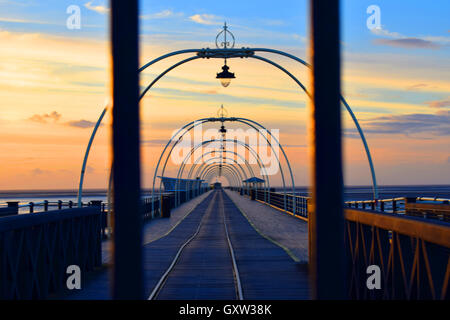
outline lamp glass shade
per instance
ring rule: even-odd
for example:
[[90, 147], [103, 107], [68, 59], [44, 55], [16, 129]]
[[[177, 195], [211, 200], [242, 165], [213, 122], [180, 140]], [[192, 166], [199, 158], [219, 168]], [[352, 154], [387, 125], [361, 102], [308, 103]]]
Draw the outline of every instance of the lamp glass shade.
[[231, 78], [221, 78], [220, 81], [223, 87], [228, 87], [231, 81]]

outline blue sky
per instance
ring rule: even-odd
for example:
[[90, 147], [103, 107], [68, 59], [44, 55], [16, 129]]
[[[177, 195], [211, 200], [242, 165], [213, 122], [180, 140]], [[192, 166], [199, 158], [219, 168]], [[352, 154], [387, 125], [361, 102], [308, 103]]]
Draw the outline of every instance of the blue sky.
[[[229, 1], [225, 2], [192, 0], [188, 1], [148, 1], [141, 1], [142, 28], [144, 33], [180, 33], [180, 26], [184, 31], [191, 32], [212, 29], [215, 23], [221, 23], [225, 19], [236, 30], [264, 30], [286, 34], [297, 34], [305, 38], [307, 31], [307, 1]], [[450, 26], [448, 16], [450, 12], [450, 2], [445, 0], [433, 0], [431, 6], [429, 1], [416, 0], [406, 1], [380, 0], [376, 1], [356, 0], [341, 1], [343, 28], [343, 40], [353, 48], [364, 49], [371, 41], [370, 32], [366, 27], [367, 14], [365, 9], [370, 5], [375, 4], [381, 8], [381, 18], [383, 29], [409, 37], [447, 37], [448, 42]], [[107, 23], [105, 16], [94, 8], [107, 6], [107, 1], [67, 0], [40, 1], [35, 0], [24, 1], [0, 0], [0, 26], [12, 30], [33, 30], [41, 32], [51, 32], [57, 34], [70, 33], [73, 37], [73, 32], [63, 28], [67, 15], [64, 10], [73, 3], [82, 7], [82, 24], [86, 26], [77, 32], [84, 35], [88, 34], [94, 37], [105, 36], [99, 30], [105, 30]], [[195, 15], [206, 15], [204, 19], [212, 24], [200, 25], [189, 18]], [[253, 36], [261, 41], [264, 34]], [[267, 41], [274, 42], [269, 36]], [[381, 46], [377, 49], [383, 50]]]

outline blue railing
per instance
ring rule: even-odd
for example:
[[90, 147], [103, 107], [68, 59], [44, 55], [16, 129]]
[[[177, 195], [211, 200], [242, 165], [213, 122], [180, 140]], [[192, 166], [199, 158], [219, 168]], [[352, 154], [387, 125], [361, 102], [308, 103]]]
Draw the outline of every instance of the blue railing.
[[16, 215], [0, 218], [0, 299], [46, 299], [50, 294], [60, 291], [65, 288], [68, 266], [77, 265], [83, 273], [92, 270], [101, 265], [101, 208], [97, 206], [60, 210], [36, 214]]

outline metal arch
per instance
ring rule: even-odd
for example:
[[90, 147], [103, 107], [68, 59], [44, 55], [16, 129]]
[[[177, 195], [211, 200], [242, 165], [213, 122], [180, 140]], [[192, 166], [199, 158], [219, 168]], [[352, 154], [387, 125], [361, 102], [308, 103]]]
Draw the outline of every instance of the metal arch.
[[[277, 144], [282, 152], [288, 167], [291, 177], [292, 186], [293, 192], [293, 196], [295, 196], [295, 184], [292, 170], [290, 164], [290, 163], [282, 145], [279, 142], [277, 138], [272, 135], [270, 131], [268, 130], [263, 126], [257, 122], [250, 119], [242, 118], [236, 118], [239, 120], [237, 121], [242, 120], [247, 121], [260, 127], [261, 128], [270, 135], [272, 139], [274, 139]], [[280, 171], [281, 169], [281, 165], [278, 156], [275, 154], [280, 165]], [[295, 204], [293, 204], [293, 212], [295, 215]], [[259, 133], [261, 131], [257, 129], [256, 129]]]
[[[167, 69], [155, 78], [146, 88], [140, 96], [138, 100], [141, 100], [151, 87], [158, 81], [166, 74], [170, 71], [181, 65], [185, 63], [202, 57], [198, 56], [195, 56], [183, 60], [173, 65]], [[82, 171], [80, 178], [79, 195], [78, 200], [80, 203], [81, 199], [82, 181], [84, 178], [84, 172], [89, 152], [90, 146], [96, 133], [96, 131], [102, 120], [103, 116], [107, 109], [105, 108], [95, 127], [88, 145], [88, 149], [85, 154], [85, 160], [83, 164]], [[282, 67], [277, 64], [266, 59], [261, 57], [254, 57], [272, 64], [276, 66], [289, 75], [295, 81], [307, 92], [305, 87], [290, 73]], [[291, 172], [291, 178], [293, 181], [292, 171], [289, 162], [281, 145], [277, 142], [284, 155], [288, 165]], [[145, 66], [138, 71], [143, 71], [146, 67], [160, 60], [164, 59], [164, 56], [160, 59], [156, 59]], [[188, 50], [185, 52], [175, 52], [173, 55], [183, 53], [192, 52], [192, 50]], [[175, 136], [182, 130], [186, 127], [183, 127], [177, 132]], [[281, 164], [277, 158], [277, 160], [279, 163], [281, 172], [282, 171]], [[154, 187], [153, 185], [152, 194], [152, 198], [154, 193]], [[267, 131], [264, 127], [259, 124], [258, 125], [262, 128]], [[295, 185], [292, 180], [293, 188], [295, 190]], [[161, 155], [162, 156], [166, 149], [168, 145], [166, 147]], [[170, 54], [165, 56], [167, 57], [172, 55]], [[284, 197], [286, 203], [286, 194]], [[283, 181], [284, 179], [284, 175], [282, 175]], [[159, 160], [157, 167], [159, 167]], [[154, 183], [155, 181], [155, 175], [154, 177]], [[295, 208], [294, 213], [295, 215]]]
[[[227, 153], [231, 153], [237, 156], [242, 160], [243, 160], [250, 174], [254, 176], [254, 174], [253, 170], [246, 159], [241, 155], [233, 151], [227, 150], [223, 150], [219, 152]], [[209, 154], [218, 152], [219, 151], [213, 150], [202, 155], [194, 161], [193, 166], [190, 168], [192, 169], [194, 168], [200, 159]], [[175, 190], [176, 193], [180, 183], [180, 173], [181, 166], [180, 168], [177, 175], [177, 180]], [[226, 157], [223, 159], [231, 159], [227, 157]], [[188, 179], [191, 178], [189, 174]], [[184, 169], [181, 173], [182, 176]], [[190, 175], [192, 171], [191, 169], [190, 173]], [[222, 157], [220, 158], [223, 158], [223, 154]]]
[[139, 67], [138, 72], [142, 72], [143, 71], [147, 68], [155, 63], [170, 57], [181, 54], [192, 53], [197, 53], [201, 50], [199, 49], [183, 49], [185, 50], [180, 50], [171, 52], [167, 54], [161, 56], [149, 62], [140, 68]]
[[[235, 182], [234, 182], [237, 186], [242, 187], [242, 183], [238, 175], [235, 170], [237, 169], [231, 166], [225, 166], [222, 168], [229, 171], [223, 171], [226, 172], [232, 176]], [[214, 175], [214, 171], [219, 169], [219, 165], [215, 164], [210, 164], [206, 170], [205, 171], [204, 175]]]
[[[242, 185], [242, 182], [240, 182], [239, 177], [235, 171], [233, 170], [237, 170], [233, 167], [229, 167], [228, 165], [226, 165], [221, 168], [225, 169], [222, 171], [226, 174], [231, 174], [231, 175], [233, 179], [233, 183], [237, 185], [235, 186], [239, 186]], [[215, 174], [213, 172], [214, 169], [218, 169], [219, 167], [219, 165], [215, 164], [210, 164], [207, 169], [206, 169], [202, 178], [205, 179], [211, 174]]]
[[[212, 172], [213, 173], [209, 175], [210, 176], [204, 178], [204, 181], [207, 181], [208, 185], [209, 183], [214, 177], [214, 173]], [[228, 175], [228, 174], [222, 176], [228, 181], [229, 185], [233, 185], [234, 184], [230, 181], [232, 181]], [[218, 170], [217, 168], [216, 170]]]
[[[272, 149], [274, 151], [273, 147], [271, 143], [265, 135], [262, 135], [259, 129], [250, 123], [244, 121], [245, 118], [239, 118], [241, 119], [233, 118], [204, 118], [190, 123], [186, 125], [177, 132], [169, 141], [166, 146], [167, 147], [171, 142], [177, 135], [177, 134], [191, 124], [191, 127], [184, 132], [175, 142], [166, 158], [162, 171], [161, 176], [165, 175], [164, 174], [168, 159], [177, 143], [179, 142], [182, 136], [192, 129], [197, 125], [207, 122], [224, 121], [237, 121], [245, 124], [251, 127], [261, 134]], [[286, 209], [287, 201], [286, 186], [285, 182], [284, 173], [280, 162], [278, 157], [276, 153], [274, 152], [278, 163], [282, 179], [284, 196], [284, 206]], [[158, 161], [154, 176], [154, 183], [156, 178], [158, 168], [159, 168], [160, 161]], [[271, 135], [270, 131], [267, 131], [262, 125], [258, 124], [261, 127]], [[166, 149], [166, 147], [160, 157], [161, 159]], [[154, 186], [152, 190], [152, 196], [154, 191]], [[160, 189], [162, 185], [162, 182], [160, 182]], [[291, 178], [293, 182], [293, 177], [291, 174]], [[282, 146], [278, 144], [280, 147], [282, 150]], [[295, 211], [295, 203], [294, 205], [294, 213]], [[289, 163], [287, 159], [286, 157], [287, 163]], [[293, 185], [293, 191], [294, 189], [294, 183]], [[285, 153], [283, 151], [285, 158]]]
[[[165, 153], [165, 152], [174, 139], [182, 130], [187, 130], [179, 137], [177, 141], [176, 139], [171, 149], [168, 156], [167, 155], [166, 160], [163, 168], [165, 168], [167, 164], [168, 158], [170, 155], [173, 149], [178, 143], [183, 136], [194, 127], [192, 124], [195, 124], [196, 120], [191, 122], [185, 125], [176, 132], [169, 140], [161, 153], [156, 166], [155, 171], [153, 178], [152, 191], [151, 195], [152, 199], [154, 197], [154, 193], [157, 174], [162, 158]], [[199, 122], [202, 124], [208, 121], [202, 118]], [[152, 211], [154, 211], [154, 203], [152, 200]], [[161, 180], [160, 185], [160, 189], [161, 191], [162, 182]], [[191, 126], [188, 130], [185, 129], [190, 126]], [[160, 206], [161, 208], [161, 204], [160, 202]]]
[[[204, 164], [201, 168], [200, 166], [201, 170], [198, 176], [201, 177], [205, 172], [206, 169], [207, 171], [208, 166], [212, 164], [218, 164], [216, 165], [220, 166], [220, 163], [212, 161], [210, 161], [210, 163]], [[237, 175], [238, 173], [239, 180], [241, 180], [243, 181], [244, 179], [240, 171], [236, 169]], [[233, 166], [235, 165], [231, 162], [225, 162], [226, 165], [230, 165]], [[245, 175], [244, 173], [244, 177], [246, 177]]]
[[309, 97], [310, 97], [309, 93], [307, 91], [306, 87], [291, 73], [285, 69], [285, 68], [269, 59], [259, 56], [254, 55], [249, 57], [252, 58], [260, 60], [270, 64], [276, 67], [287, 74], [292, 79], [301, 87], [308, 96]]
[[[216, 163], [218, 162], [213, 162], [213, 160], [218, 160], [222, 158], [220, 157], [215, 157], [217, 158], [213, 158], [206, 160], [208, 161], [204, 163], [200, 166], [199, 167], [196, 172], [196, 176], [197, 176], [201, 177], [203, 174], [207, 164]], [[244, 178], [248, 178], [248, 177], [240, 164], [238, 164], [236, 160], [230, 159], [226, 159], [229, 160], [224, 163], [231, 165], [235, 165], [232, 163], [235, 163], [239, 168], [242, 172], [242, 176], [241, 173], [238, 169], [237, 171], [240, 178], [240, 179], [244, 180]]]
[[344, 105], [349, 113], [358, 131], [364, 146], [366, 154], [369, 164], [372, 177], [373, 185], [373, 191], [375, 200], [378, 200], [379, 197], [378, 188], [375, 171], [374, 166], [370, 152], [369, 147], [361, 127], [360, 126], [358, 121], [352, 110], [342, 95], [341, 96], [341, 101]]
[[[239, 181], [243, 180], [243, 176], [245, 177], [247, 178], [246, 172], [245, 171], [242, 167], [236, 160], [227, 158], [224, 165], [222, 162], [223, 167], [224, 166], [234, 166], [234, 164], [236, 164], [242, 172], [242, 176], [240, 171], [236, 169], [237, 176], [237, 180]], [[216, 157], [214, 158], [208, 159], [206, 162], [201, 165], [198, 169], [202, 168], [201, 174], [197, 174], [199, 170], [197, 170], [196, 176], [201, 177], [204, 173], [207, 167], [216, 163], [218, 162], [208, 163], [210, 162], [222, 159], [221, 157]], [[176, 199], [176, 203], [178, 204], [179, 203], [178, 190], [176, 190], [175, 193]], [[218, 167], [221, 164], [217, 164]], [[206, 165], [205, 167], [203, 166]]]
[[[250, 126], [263, 136], [273, 151], [272, 144], [265, 135], [261, 134], [261, 131], [252, 124], [253, 123], [257, 125], [270, 135], [272, 139], [274, 139], [282, 152], [289, 169], [291, 177], [292, 187], [292, 193], [295, 197], [295, 184], [293, 175], [288, 158], [287, 157], [282, 146], [278, 141], [272, 134], [272, 133], [259, 123], [249, 119], [243, 118], [233, 118], [239, 122], [244, 123]], [[278, 163], [282, 179], [283, 185], [283, 190], [284, 210], [287, 210], [287, 201], [286, 186], [285, 182], [284, 173], [278, 156], [274, 151], [274, 154]], [[293, 200], [293, 214], [296, 215], [296, 204]]]
[[[246, 165], [247, 169], [248, 170], [250, 174], [254, 176], [254, 174], [253, 170], [246, 159], [242, 156], [233, 151], [225, 151], [223, 152], [235, 154], [236, 155], [242, 159]], [[190, 171], [189, 170], [188, 180], [191, 176], [191, 174], [193, 170], [197, 164], [198, 160], [208, 154], [210, 154], [214, 152], [218, 152], [215, 150], [213, 150], [211, 151], [201, 155], [193, 164]], [[178, 180], [179, 182], [183, 174], [185, 166], [183, 165], [184, 163], [180, 167], [178, 171], [177, 178]]]
[[[238, 176], [234, 170], [236, 169], [227, 165], [222, 167], [222, 169], [224, 169], [223, 173], [224, 172], [232, 175], [234, 182], [236, 185], [237, 186], [242, 186], [242, 182], [240, 181]], [[213, 173], [214, 169], [218, 169], [219, 165], [215, 164], [210, 164], [208, 167], [208, 169], [206, 169], [204, 175], [206, 180], [206, 176], [211, 174], [215, 174]]]
[[[239, 57], [243, 58], [252, 56], [256, 52], [265, 52], [272, 53], [287, 57], [300, 63], [305, 66], [310, 68], [312, 66], [300, 58], [280, 50], [265, 48], [243, 48], [239, 49], [187, 49], [171, 52], [161, 56], [149, 62], [137, 70], [141, 72], [147, 68], [157, 62], [176, 55], [191, 53], [197, 53], [197, 56], [204, 58], [230, 58]], [[341, 100], [354, 121], [355, 125], [362, 140], [369, 163], [371, 172], [375, 199], [378, 199], [378, 189], [374, 167], [369, 148], [361, 127], [360, 126], [350, 107], [342, 95], [341, 96]], [[79, 194], [78, 198], [81, 199], [82, 185], [84, 177], [84, 172], [82, 166], [82, 172], [80, 177]], [[94, 128], [91, 136], [90, 141], [94, 139], [95, 134], [97, 130]], [[91, 147], [87, 147], [85, 154], [86, 160]], [[99, 118], [98, 124], [102, 121]], [[173, 69], [171, 69], [164, 73], [164, 74]]]
[[[357, 129], [363, 144], [365, 151], [369, 164], [373, 184], [373, 188], [374, 198], [378, 200], [378, 189], [375, 171], [374, 167], [373, 162], [369, 148], [363, 132], [356, 117], [347, 102], [341, 94], [340, 96], [341, 101], [350, 115]], [[302, 88], [309, 98], [311, 98], [310, 94], [301, 82], [292, 74], [280, 65], [268, 59], [258, 56], [253, 55], [249, 57], [252, 58], [257, 59], [268, 63], [276, 67], [287, 74], [292, 79]], [[300, 62], [306, 66], [311, 67], [300, 59], [294, 59]], [[286, 54], [287, 57], [293, 58], [294, 56]]]
[[[187, 179], [190, 179], [194, 168], [197, 166], [198, 161], [206, 155], [214, 152], [216, 151], [210, 151], [202, 155], [194, 161], [193, 165], [190, 170]], [[242, 160], [243, 159], [250, 174], [254, 176], [253, 170], [246, 160], [246, 159], [236, 153], [232, 151], [228, 151], [225, 153], [231, 153], [240, 156]], [[243, 172], [246, 178], [247, 176], [239, 163], [233, 159], [227, 157], [223, 158], [223, 156], [219, 156], [217, 157], [209, 159], [211, 160], [216, 159], [218, 158], [226, 160], [233, 160], [240, 168]], [[202, 166], [203, 166], [203, 164], [201, 165], [200, 165], [197, 171], [195, 176], [199, 176], [197, 174]], [[207, 162], [206, 160], [204, 164], [206, 164]], [[181, 173], [181, 175], [184, 170], [184, 168]]]
[[78, 208], [80, 208], [82, 204], [82, 191], [86, 167], [89, 154], [95, 135], [107, 110], [107, 107], [105, 107], [95, 125], [92, 133], [89, 140], [85, 153], [82, 165], [79, 184], [77, 199], [77, 204]]
[[[243, 160], [248, 170], [250, 175], [255, 176], [253, 170], [246, 159], [241, 155], [233, 151], [227, 150], [220, 151], [228, 154], [229, 153], [236, 155], [242, 160]], [[216, 150], [212, 150], [203, 154], [198, 158], [194, 161], [190, 171], [189, 170], [188, 180], [190, 176], [191, 177], [193, 170], [197, 165], [200, 159], [201, 159], [205, 156], [212, 153], [216, 153], [217, 152]], [[233, 159], [231, 158], [225, 157], [223, 158], [222, 156], [219, 158], [228, 159]]]
[[170, 71], [183, 64], [187, 62], [201, 58], [202, 57], [196, 56], [195, 56], [183, 60], [173, 65], [157, 76], [144, 90], [139, 97], [139, 100], [141, 100], [152, 86], [158, 81], [166, 74]]
[[[187, 160], [198, 148], [211, 143], [220, 141], [229, 142], [233, 142], [234, 144], [238, 144], [245, 147], [254, 158], [255, 158], [260, 169], [260, 175], [267, 177], [264, 183], [266, 191], [270, 189], [270, 177], [267, 173], [267, 171], [264, 165], [262, 165], [262, 161], [259, 156], [257, 152], [247, 144], [239, 140], [235, 139], [223, 139], [225, 140], [217, 139], [213, 139], [211, 140], [207, 140], [200, 143], [196, 146], [192, 148], [190, 154], [186, 156], [179, 170], [184, 170]], [[270, 193], [265, 191], [265, 200], [270, 201]]]
[[[208, 175], [203, 178], [204, 181], [209, 185], [210, 185], [215, 176], [215, 173], [213, 173], [219, 170], [217, 169], [213, 169]], [[224, 173], [223, 178], [224, 176], [230, 186], [234, 186], [235, 184], [234, 179], [229, 174], [227, 171], [223, 171]]]
[[198, 148], [211, 143], [216, 142], [222, 141], [227, 142], [231, 142], [244, 146], [256, 160], [259, 167], [262, 171], [261, 175], [268, 177], [267, 171], [266, 171], [264, 166], [262, 166], [262, 162], [259, 156], [254, 149], [249, 146], [249, 145], [238, 140], [228, 139], [220, 140], [222, 139], [214, 139], [210, 140], [207, 140], [202, 142], [196, 146], [191, 149], [190, 154], [187, 155], [183, 161], [181, 166], [180, 167], [179, 171], [183, 169], [183, 171], [187, 160]]
[[[171, 143], [173, 141], [175, 141], [166, 158], [162, 171], [161, 176], [163, 176], [165, 171], [166, 166], [169, 158], [174, 148], [185, 134], [191, 130], [196, 126], [202, 124], [206, 122], [227, 121], [235, 121], [240, 122], [249, 126], [255, 129], [259, 133], [261, 133], [259, 129], [252, 124], [241, 119], [245, 119], [246, 118], [212, 118], [203, 118], [198, 120], [192, 121], [181, 128], [173, 135], [166, 145], [162, 153], [161, 154], [156, 167], [153, 179], [152, 198], [153, 196], [157, 173], [159, 169], [160, 162], [167, 148]], [[282, 179], [284, 194], [284, 208], [286, 209], [287, 204], [286, 201], [287, 196], [286, 193], [286, 187], [283, 169], [276, 153], [274, 151], [279, 166], [280, 172]], [[269, 145], [274, 152], [273, 146], [266, 136], [261, 134]], [[186, 130], [183, 134], [179, 136], [177, 140], [174, 140], [175, 138], [182, 130]], [[271, 135], [270, 131], [267, 131], [262, 125], [258, 124], [262, 128]], [[162, 186], [162, 180], [160, 183], [160, 190]], [[278, 144], [282, 150], [282, 146], [278, 143]], [[152, 201], [152, 210], [154, 209]], [[293, 191], [294, 189], [295, 184], [293, 184]], [[293, 180], [293, 176], [291, 176], [292, 182]], [[294, 205], [294, 213], [295, 211], [295, 203]], [[286, 156], [284, 152], [282, 153]], [[185, 128], [190, 127], [187, 129]]]
[[[242, 186], [238, 183], [239, 180], [233, 172], [227, 167], [222, 167], [222, 175], [228, 177], [229, 179], [230, 185], [234, 185], [234, 186], [238, 187]], [[219, 175], [220, 168], [216, 165], [217, 166], [209, 166], [204, 175], [201, 180], [207, 181]]]
[[[223, 171], [221, 171], [225, 174], [231, 174], [231, 176], [233, 179], [232, 183], [237, 186], [238, 186], [242, 185], [236, 173], [227, 165], [223, 166], [222, 167]], [[202, 178], [203, 179], [205, 180], [210, 177], [208, 176], [215, 173], [212, 171], [215, 169], [220, 169], [219, 168], [216, 164], [210, 164], [208, 167], [208, 169], [206, 169]], [[216, 171], [219, 172], [218, 170]]]
[[[312, 66], [307, 62], [291, 54], [279, 50], [266, 48], [253, 48], [231, 49], [191, 49], [174, 52], [169, 56], [180, 54], [196, 52], [200, 56], [204, 58], [221, 58], [228, 57], [226, 58], [243, 57], [253, 57], [262, 61], [266, 62], [275, 66], [290, 76], [305, 92], [309, 96], [308, 92], [298, 79], [282, 67], [269, 59], [257, 56], [254, 56], [254, 52], [266, 52], [281, 55], [289, 58], [309, 68]], [[342, 95], [341, 96], [341, 100], [351, 117], [355, 125], [362, 140], [368, 160], [371, 172], [372, 180], [373, 184], [374, 198], [378, 200], [378, 189], [373, 162], [368, 145], [361, 127], [350, 107]], [[156, 59], [146, 65], [143, 69], [160, 60]]]
[[[223, 170], [223, 175], [227, 180], [230, 186], [232, 186], [237, 187], [235, 178], [233, 177], [229, 171], [225, 170]], [[213, 169], [202, 179], [205, 181], [209, 184], [212, 179], [214, 179], [216, 176], [219, 170], [218, 168], [211, 168]]]

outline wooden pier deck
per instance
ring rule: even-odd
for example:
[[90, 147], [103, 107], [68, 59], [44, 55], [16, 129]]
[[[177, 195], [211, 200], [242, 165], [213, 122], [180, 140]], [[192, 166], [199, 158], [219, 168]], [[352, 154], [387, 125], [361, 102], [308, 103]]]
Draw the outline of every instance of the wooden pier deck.
[[[145, 296], [154, 299], [181, 299], [186, 300], [209, 299], [217, 300], [246, 299], [310, 299], [306, 264], [293, 258], [285, 247], [276, 243], [256, 229], [242, 210], [243, 204], [237, 206], [231, 196], [220, 189], [207, 194], [194, 205], [185, 206], [186, 214], [178, 213], [169, 224], [171, 228], [160, 237], [152, 237], [147, 234], [153, 228], [149, 226], [157, 220], [151, 222], [144, 229], [143, 259]], [[103, 269], [89, 274], [83, 281], [81, 290], [68, 291], [53, 298], [60, 299], [110, 299], [110, 277], [107, 263]], [[283, 215], [270, 207], [274, 215]]]

